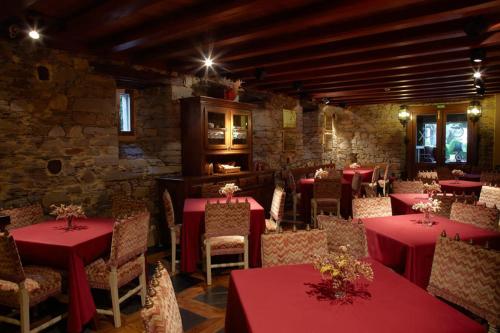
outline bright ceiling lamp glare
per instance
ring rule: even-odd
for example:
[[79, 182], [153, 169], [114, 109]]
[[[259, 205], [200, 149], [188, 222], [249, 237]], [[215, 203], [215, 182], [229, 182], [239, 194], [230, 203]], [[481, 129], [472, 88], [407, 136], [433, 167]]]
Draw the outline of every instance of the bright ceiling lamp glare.
[[476, 79], [480, 79], [481, 77], [481, 73], [479, 71], [475, 71], [473, 75], [474, 78]]
[[33, 29], [29, 31], [28, 35], [31, 39], [36, 40], [38, 40], [40, 38], [40, 34], [35, 30]]
[[212, 68], [212, 67], [214, 64], [213, 60], [209, 57], [205, 57], [207, 58], [204, 58], [203, 63], [206, 68]]
[[484, 49], [478, 48], [480, 49], [475, 49], [471, 50], [471, 61], [475, 63], [481, 63], [486, 57], [486, 52]]

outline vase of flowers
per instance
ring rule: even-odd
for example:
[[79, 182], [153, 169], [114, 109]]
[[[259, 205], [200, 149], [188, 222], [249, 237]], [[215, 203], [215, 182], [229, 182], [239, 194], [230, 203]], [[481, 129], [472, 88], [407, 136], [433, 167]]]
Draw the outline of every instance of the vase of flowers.
[[424, 220], [420, 222], [428, 226], [432, 226], [434, 222], [432, 220], [431, 216], [431, 212], [435, 212], [439, 210], [440, 206], [440, 201], [436, 199], [429, 198], [427, 202], [421, 202], [417, 203], [412, 206], [412, 209], [417, 210], [423, 213], [424, 215]]
[[316, 256], [313, 261], [314, 268], [318, 270], [324, 279], [329, 279], [334, 290], [335, 298], [342, 299], [346, 297], [350, 288], [360, 279], [363, 278], [369, 281], [373, 281], [373, 271], [369, 263], [358, 260], [348, 252], [348, 246], [340, 246], [338, 251], [329, 253], [328, 255], [320, 256]]
[[226, 197], [226, 201], [229, 202], [230, 202], [235, 192], [241, 190], [238, 186], [233, 183], [228, 183], [219, 189], [219, 194], [223, 195]]
[[349, 167], [351, 169], [357, 169], [361, 167], [358, 163], [355, 162], [355, 163], [350, 164]]
[[455, 180], [455, 183], [458, 183], [459, 178], [463, 176], [464, 176], [464, 172], [462, 170], [458, 169], [453, 169], [455, 170], [451, 170], [453, 171], [451, 172]]
[[316, 179], [323, 179], [328, 178], [329, 174], [330, 173], [326, 170], [324, 170], [321, 168], [317, 170], [316, 171], [314, 177]]
[[423, 187], [424, 193], [427, 193], [430, 199], [433, 195], [439, 192], [441, 192], [441, 188], [440, 184], [439, 184], [434, 181], [433, 180], [431, 184], [424, 184]]
[[81, 205], [73, 205], [75, 204], [66, 205], [62, 204], [58, 206], [56, 205], [51, 205], [52, 212], [49, 214], [56, 216], [56, 220], [64, 219], [66, 222], [66, 229], [73, 229], [73, 218], [87, 218]]

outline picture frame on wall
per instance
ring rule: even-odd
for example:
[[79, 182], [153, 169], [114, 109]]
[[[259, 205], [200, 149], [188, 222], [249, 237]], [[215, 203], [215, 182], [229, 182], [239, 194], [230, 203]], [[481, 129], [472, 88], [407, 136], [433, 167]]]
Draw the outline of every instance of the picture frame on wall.
[[329, 152], [333, 150], [333, 134], [331, 133], [324, 133], [323, 138], [323, 147], [325, 152]]
[[284, 109], [283, 110], [283, 128], [296, 128], [297, 117], [297, 113], [296, 110]]
[[289, 131], [283, 131], [283, 135], [282, 139], [283, 143], [283, 152], [292, 152], [296, 150], [296, 143], [297, 137], [296, 133]]

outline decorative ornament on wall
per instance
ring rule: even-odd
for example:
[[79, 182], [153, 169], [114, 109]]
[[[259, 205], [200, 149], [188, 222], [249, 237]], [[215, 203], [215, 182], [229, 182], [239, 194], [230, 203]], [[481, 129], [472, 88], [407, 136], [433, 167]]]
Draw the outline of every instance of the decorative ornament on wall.
[[284, 109], [283, 110], [283, 128], [296, 128], [297, 117], [297, 113], [296, 110]]

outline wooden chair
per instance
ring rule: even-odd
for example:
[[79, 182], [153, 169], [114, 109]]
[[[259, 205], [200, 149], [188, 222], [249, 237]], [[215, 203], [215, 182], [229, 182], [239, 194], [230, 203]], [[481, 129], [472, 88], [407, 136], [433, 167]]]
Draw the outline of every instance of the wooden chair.
[[498, 209], [485, 207], [486, 206], [468, 204], [459, 202], [454, 202], [451, 207], [450, 219], [464, 223], [469, 224], [485, 229], [497, 231], [499, 230], [498, 221], [499, 213]]
[[176, 272], [176, 265], [179, 261], [176, 260], [176, 248], [179, 243], [180, 245], [180, 239], [182, 224], [175, 224], [175, 218], [174, 209], [170, 194], [166, 189], [163, 194], [163, 201], [166, 221], [170, 231], [171, 240], [171, 271], [174, 276]]
[[[239, 203], [237, 199], [236, 203], [207, 203], [205, 207], [205, 229], [204, 252], [206, 260], [207, 285], [211, 285], [212, 280], [211, 269], [219, 267], [228, 267], [243, 266], [246, 270], [248, 267], [248, 237], [250, 230], [250, 205], [247, 201]], [[244, 258], [242, 262], [215, 264], [211, 264], [211, 256], [224, 255], [229, 254], [243, 254]]]
[[297, 188], [295, 180], [293, 173], [289, 171], [288, 173], [287, 180], [288, 186], [290, 190], [292, 198], [293, 210], [293, 222], [295, 223], [297, 219], [297, 208], [300, 202], [301, 198], [301, 193], [297, 192]]
[[42, 206], [38, 203], [23, 207], [0, 210], [0, 215], [10, 216], [10, 225], [8, 225], [7, 230], [10, 230], [38, 223], [43, 220], [43, 211]]
[[423, 182], [419, 180], [415, 181], [403, 181], [399, 180], [394, 182], [393, 181], [392, 188], [393, 193], [423, 193], [424, 188], [424, 184]]
[[390, 163], [386, 163], [385, 170], [384, 169], [383, 179], [378, 180], [378, 183], [382, 190], [383, 195], [386, 196], [388, 193], [388, 189], [390, 181], [389, 179], [389, 175]]
[[498, 185], [496, 186], [500, 185], [500, 173], [499, 173], [495, 171], [482, 171], [480, 176], [480, 180], [483, 184], [487, 184], [493, 186]]
[[491, 208], [495, 208], [500, 209], [500, 187], [495, 187], [491, 186], [483, 185], [481, 190], [480, 195], [478, 202], [478, 204], [484, 204], [486, 207]]
[[499, 273], [500, 269], [500, 252], [487, 249], [458, 240], [453, 240], [446, 237], [440, 237], [437, 242], [434, 255], [430, 280], [427, 290], [433, 294], [470, 311], [476, 315], [488, 321], [489, 327], [489, 332], [494, 333], [500, 325], [500, 299], [499, 295], [500, 285]]
[[284, 215], [285, 198], [286, 194], [283, 188], [277, 186], [274, 191], [271, 206], [270, 214], [270, 218], [265, 220], [266, 226], [267, 231], [276, 231], [279, 227]]
[[[142, 305], [144, 305], [146, 293], [145, 253], [147, 249], [147, 244], [150, 216], [149, 212], [143, 211], [116, 221], [113, 227], [113, 232], [110, 256], [107, 261], [101, 258], [88, 265], [85, 269], [90, 288], [108, 290], [111, 292], [112, 309], [97, 309], [97, 313], [113, 316], [115, 328], [121, 327], [120, 304], [130, 297], [138, 293], [140, 294]], [[136, 278], [139, 278], [139, 285], [126, 293], [123, 297], [119, 297], [119, 288]]]
[[15, 242], [12, 236], [7, 231], [0, 233], [0, 305], [10, 308], [16, 309], [15, 314], [19, 313], [21, 319], [16, 319], [11, 316], [0, 315], [0, 322], [5, 322], [20, 326], [21, 333], [35, 333], [53, 325], [62, 320], [67, 314], [59, 315], [33, 329], [30, 329], [30, 308], [48, 299], [61, 293], [61, 274], [49, 268], [37, 266], [23, 266], [21, 262]]
[[390, 197], [372, 197], [368, 198], [356, 198], [352, 200], [353, 218], [362, 218], [379, 217], [392, 216], [392, 210], [391, 201]]
[[313, 197], [311, 200], [311, 223], [316, 227], [316, 217], [319, 213], [328, 212], [335, 212], [336, 216], [340, 216], [341, 188], [341, 179], [332, 179], [328, 178], [326, 179], [315, 179], [313, 187]]
[[360, 197], [361, 193], [362, 183], [361, 175], [360, 173], [356, 171], [353, 176], [351, 184], [352, 196], [353, 197]]
[[146, 333], [182, 333], [183, 331], [181, 316], [174, 289], [168, 272], [159, 261], [152, 277], [148, 289], [148, 294], [146, 298], [145, 307], [141, 310], [141, 315]]
[[333, 252], [338, 251], [339, 246], [349, 246], [350, 253], [357, 258], [363, 258], [368, 256], [367, 242], [364, 225], [361, 223], [343, 219], [338, 217], [323, 215], [317, 215], [319, 229], [323, 229], [327, 231], [328, 251]]
[[116, 219], [123, 218], [134, 214], [138, 212], [147, 211], [147, 206], [146, 202], [128, 197], [124, 195], [117, 195], [112, 197], [112, 217]]
[[273, 266], [312, 263], [312, 257], [314, 254], [323, 255], [328, 253], [327, 234], [325, 230], [312, 229], [314, 230], [304, 230], [265, 234], [261, 235], [261, 243], [262, 263], [263, 267], [269, 267]]
[[377, 195], [378, 180], [380, 176], [380, 166], [376, 165], [373, 172], [371, 182], [364, 182], [362, 183], [362, 187], [367, 197], [376, 197]]

